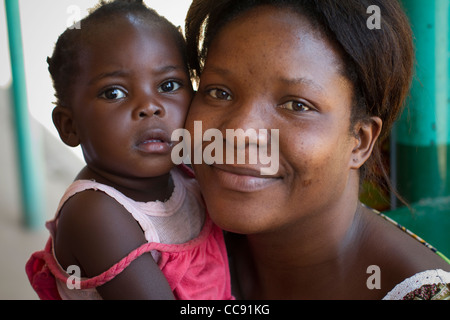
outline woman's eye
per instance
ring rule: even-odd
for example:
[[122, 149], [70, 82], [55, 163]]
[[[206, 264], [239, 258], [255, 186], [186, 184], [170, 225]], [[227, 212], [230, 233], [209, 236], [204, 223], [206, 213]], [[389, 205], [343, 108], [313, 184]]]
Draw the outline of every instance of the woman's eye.
[[172, 92], [178, 90], [181, 86], [178, 82], [174, 81], [167, 81], [160, 85], [158, 89], [158, 92], [165, 93]]
[[111, 88], [101, 92], [103, 93], [99, 96], [102, 98], [109, 100], [115, 100], [123, 98], [125, 98], [127, 95], [124, 91], [118, 88]]
[[312, 109], [302, 102], [296, 101], [290, 101], [280, 105], [284, 108], [291, 111], [298, 111], [296, 112], [308, 111]]
[[231, 95], [225, 91], [220, 89], [212, 89], [207, 91], [208, 95], [215, 99], [231, 101]]

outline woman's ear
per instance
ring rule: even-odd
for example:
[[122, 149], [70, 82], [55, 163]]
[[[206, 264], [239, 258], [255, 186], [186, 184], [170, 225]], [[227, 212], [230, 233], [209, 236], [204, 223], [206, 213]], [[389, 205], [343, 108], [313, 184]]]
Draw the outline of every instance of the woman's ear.
[[52, 115], [53, 122], [58, 132], [61, 139], [65, 144], [69, 146], [74, 147], [79, 146], [80, 142], [75, 125], [75, 122], [73, 118], [73, 114], [71, 109], [66, 107], [61, 106], [57, 105], [53, 110]]
[[382, 120], [378, 117], [370, 117], [369, 119], [363, 120], [358, 123], [355, 127], [355, 135], [357, 143], [355, 147], [352, 152], [352, 155], [350, 167], [353, 169], [359, 169], [367, 160], [371, 154], [375, 144], [380, 134], [382, 127]]

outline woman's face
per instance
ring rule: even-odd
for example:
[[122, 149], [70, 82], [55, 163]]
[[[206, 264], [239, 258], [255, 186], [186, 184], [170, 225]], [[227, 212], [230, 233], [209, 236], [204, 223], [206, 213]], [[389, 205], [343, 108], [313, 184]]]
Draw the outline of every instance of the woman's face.
[[[252, 146], [266, 147], [273, 152], [278, 152], [279, 159], [278, 172], [268, 176], [259, 174], [262, 163], [249, 164], [247, 159], [246, 164], [199, 164], [193, 165], [211, 217], [220, 227], [233, 232], [248, 234], [280, 230], [316, 213], [325, 211], [341, 201], [349, 183], [349, 175], [352, 168], [352, 151], [359, 141], [350, 132], [350, 117], [353, 87], [340, 73], [341, 59], [332, 45], [310, 26], [306, 19], [292, 11], [261, 6], [246, 13], [226, 25], [216, 36], [210, 46], [197, 93], [191, 106], [186, 125], [192, 136], [194, 132], [194, 121], [202, 121], [202, 131], [213, 128], [220, 130], [224, 138], [222, 154], [226, 155], [226, 145], [234, 145], [226, 137], [226, 129], [258, 130], [267, 128], [268, 136], [259, 135], [257, 142], [248, 142], [245, 146], [247, 153]], [[279, 132], [279, 145], [270, 138], [275, 134], [274, 128]], [[203, 149], [211, 142], [203, 142]]]

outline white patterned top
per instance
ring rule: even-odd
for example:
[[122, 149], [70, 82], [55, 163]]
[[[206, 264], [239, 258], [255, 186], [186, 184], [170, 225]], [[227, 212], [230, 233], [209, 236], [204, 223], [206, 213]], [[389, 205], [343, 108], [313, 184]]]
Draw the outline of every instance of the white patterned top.
[[428, 270], [418, 273], [411, 277], [406, 279], [394, 287], [382, 300], [400, 300], [404, 299], [425, 300], [431, 299], [432, 300], [445, 300], [450, 299], [450, 272], [447, 272], [440, 269]]

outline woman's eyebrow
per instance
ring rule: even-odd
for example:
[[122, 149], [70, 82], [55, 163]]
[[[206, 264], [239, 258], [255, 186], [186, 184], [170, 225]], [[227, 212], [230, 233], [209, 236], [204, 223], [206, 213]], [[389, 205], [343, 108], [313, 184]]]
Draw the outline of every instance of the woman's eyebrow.
[[[279, 81], [286, 85], [295, 85], [304, 84], [308, 85], [321, 92], [325, 91], [323, 87], [313, 80], [309, 78], [303, 77], [293, 78], [283, 77], [279, 77]], [[232, 72], [231, 71], [222, 67], [216, 66], [207, 66], [203, 71], [203, 73], [210, 73], [208, 72], [219, 74], [224, 76], [228, 75]]]
[[305, 84], [320, 92], [324, 92], [325, 91], [323, 87], [313, 80], [305, 77], [291, 78], [280, 77], [279, 80], [281, 82], [285, 85], [301, 85]]
[[228, 75], [232, 72], [231, 71], [222, 67], [216, 66], [208, 66], [207, 68], [206, 66], [202, 72], [203, 73], [209, 73], [209, 72], [218, 74], [223, 75]]

